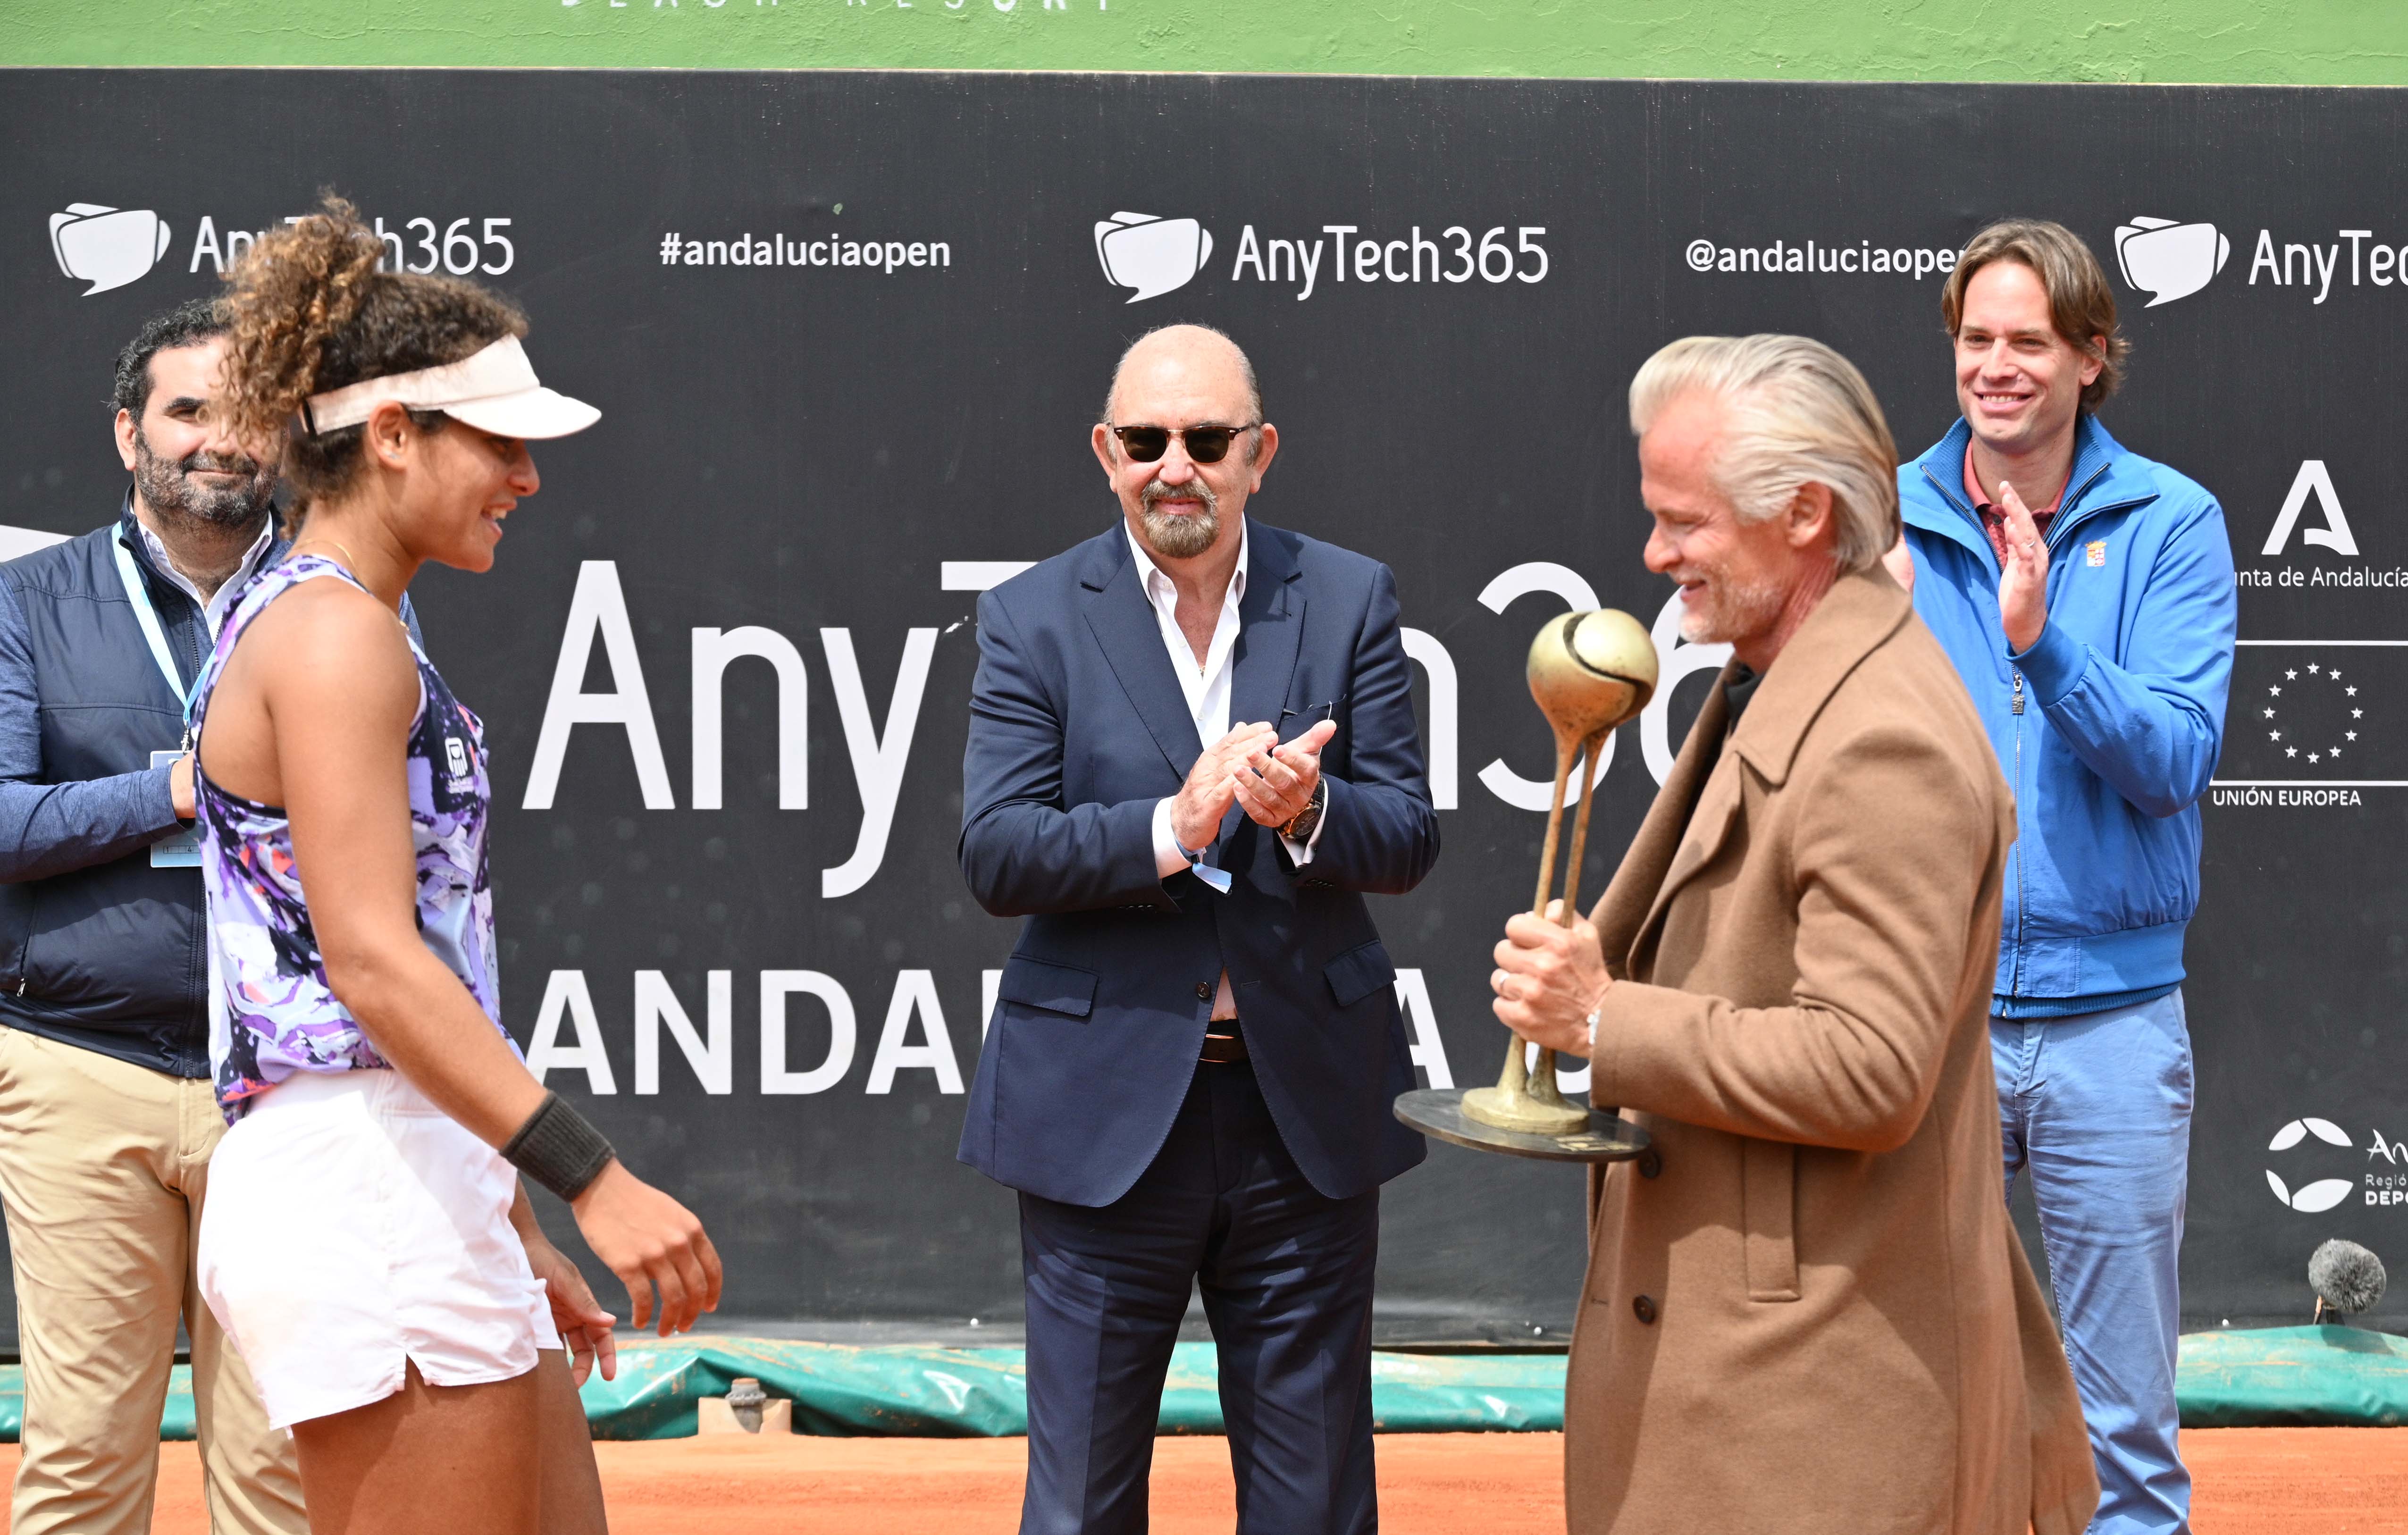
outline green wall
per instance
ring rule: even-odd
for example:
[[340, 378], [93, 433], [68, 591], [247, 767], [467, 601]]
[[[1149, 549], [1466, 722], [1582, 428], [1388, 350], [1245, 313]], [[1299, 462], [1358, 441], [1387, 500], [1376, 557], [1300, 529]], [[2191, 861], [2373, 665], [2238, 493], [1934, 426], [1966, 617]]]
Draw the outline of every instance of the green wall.
[[2408, 2], [2391, 0], [0, 0], [0, 64], [45, 65], [494, 65], [1264, 71], [1455, 75], [2315, 84], [2408, 83]]

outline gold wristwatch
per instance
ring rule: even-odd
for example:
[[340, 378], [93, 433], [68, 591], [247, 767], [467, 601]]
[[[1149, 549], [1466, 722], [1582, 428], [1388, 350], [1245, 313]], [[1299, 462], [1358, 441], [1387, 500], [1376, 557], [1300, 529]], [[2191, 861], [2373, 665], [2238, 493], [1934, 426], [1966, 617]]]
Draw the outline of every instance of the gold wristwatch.
[[1309, 843], [1325, 811], [1327, 795], [1326, 779], [1316, 782], [1312, 800], [1279, 831], [1283, 839], [1299, 843]]

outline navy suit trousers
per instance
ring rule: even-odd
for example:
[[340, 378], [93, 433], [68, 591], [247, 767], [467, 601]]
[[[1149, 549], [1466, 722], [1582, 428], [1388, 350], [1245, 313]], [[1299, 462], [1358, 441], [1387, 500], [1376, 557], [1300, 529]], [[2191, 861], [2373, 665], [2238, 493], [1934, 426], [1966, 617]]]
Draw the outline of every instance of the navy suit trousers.
[[1136, 1535], [1148, 1528], [1148, 1481], [1161, 1391], [1192, 1287], [1199, 1291], [1218, 1347], [1220, 1389], [1236, 1484], [1239, 1535], [1367, 1535], [1377, 1528], [1369, 1366], [1379, 1191], [1334, 1200], [1314, 1190], [1287, 1153], [1249, 1064], [1200, 1064], [1163, 1148], [1124, 1198], [1097, 1209], [1020, 1194], [1026, 1306], [1029, 1458], [1022, 1535]]

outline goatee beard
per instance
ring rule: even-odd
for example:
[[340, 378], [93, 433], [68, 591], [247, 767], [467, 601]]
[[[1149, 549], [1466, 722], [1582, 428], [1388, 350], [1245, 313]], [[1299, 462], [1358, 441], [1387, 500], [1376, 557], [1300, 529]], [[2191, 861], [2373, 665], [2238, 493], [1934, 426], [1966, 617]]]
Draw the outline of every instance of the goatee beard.
[[[1159, 555], [1176, 560], [1196, 557], [1211, 548], [1218, 537], [1217, 495], [1199, 481], [1174, 489], [1160, 486], [1158, 481], [1149, 482], [1141, 494], [1140, 518], [1146, 543]], [[1203, 504], [1202, 511], [1183, 516], [1155, 510], [1155, 502], [1174, 495], [1197, 497]]]

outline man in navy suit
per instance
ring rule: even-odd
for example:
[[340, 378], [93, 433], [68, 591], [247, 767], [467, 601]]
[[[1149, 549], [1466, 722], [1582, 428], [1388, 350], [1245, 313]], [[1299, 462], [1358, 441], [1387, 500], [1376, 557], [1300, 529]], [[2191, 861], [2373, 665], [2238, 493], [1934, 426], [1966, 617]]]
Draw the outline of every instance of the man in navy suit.
[[1124, 512], [1111, 528], [999, 586], [982, 597], [959, 855], [967, 882], [986, 911], [1029, 918], [1006, 968], [968, 1111], [960, 1158], [1019, 1192], [1026, 1297], [1029, 1458], [1023, 1535], [1142, 1531], [1160, 1390], [1192, 1286], [1198, 1287], [1217, 1346], [1241, 1535], [1354, 1535], [1377, 1528], [1369, 1359], [1380, 1184], [1423, 1159], [1425, 1145], [1389, 1109], [1413, 1083], [1388, 958], [1362, 896], [1411, 891], [1438, 855], [1392, 573], [1375, 561], [1245, 518], [1278, 448], [1248, 360], [1225, 335], [1175, 325], [1144, 336], [1123, 357], [1093, 445]]

